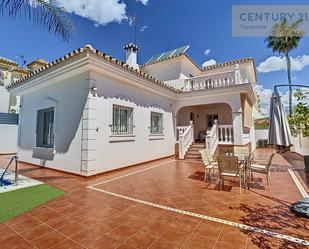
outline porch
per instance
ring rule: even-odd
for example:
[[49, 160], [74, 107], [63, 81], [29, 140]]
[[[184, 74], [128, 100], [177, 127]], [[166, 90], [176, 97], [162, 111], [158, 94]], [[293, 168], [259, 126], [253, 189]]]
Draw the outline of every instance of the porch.
[[178, 143], [179, 158], [184, 159], [188, 151], [193, 144], [197, 143], [199, 146], [203, 144], [211, 150], [212, 154], [219, 153], [219, 148], [224, 148], [235, 145], [247, 145], [255, 141], [251, 141], [250, 137], [251, 129], [246, 129], [242, 124], [243, 116], [241, 111], [232, 111], [231, 105], [224, 103], [212, 103], [210, 104], [187, 106], [183, 107], [177, 112], [177, 116], [175, 121], [176, 125], [176, 132], [175, 130], [177, 145]]

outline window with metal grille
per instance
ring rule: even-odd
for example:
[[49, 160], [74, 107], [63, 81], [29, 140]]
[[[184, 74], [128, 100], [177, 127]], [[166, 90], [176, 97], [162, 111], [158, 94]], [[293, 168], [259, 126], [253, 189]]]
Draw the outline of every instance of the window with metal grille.
[[113, 105], [113, 119], [112, 124], [111, 131], [113, 135], [132, 135], [133, 133], [133, 108], [117, 105]]
[[54, 108], [52, 107], [50, 108], [42, 109], [37, 111], [37, 131], [36, 146], [38, 147], [53, 148], [54, 146]]
[[151, 112], [151, 126], [150, 133], [153, 134], [163, 134], [163, 114], [161, 113]]

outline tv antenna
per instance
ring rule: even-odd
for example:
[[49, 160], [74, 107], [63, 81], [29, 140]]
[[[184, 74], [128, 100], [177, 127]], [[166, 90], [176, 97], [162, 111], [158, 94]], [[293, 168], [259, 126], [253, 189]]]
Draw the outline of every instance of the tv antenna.
[[133, 28], [133, 35], [132, 33], [133, 38], [133, 42], [136, 46], [137, 34], [137, 30], [136, 32], [137, 27], [136, 22], [137, 24], [137, 17], [135, 13], [134, 15], [130, 17], [130, 21], [131, 25]]
[[26, 64], [26, 60], [24, 55], [22, 54], [14, 54], [15, 57], [20, 60], [20, 65], [23, 69]]

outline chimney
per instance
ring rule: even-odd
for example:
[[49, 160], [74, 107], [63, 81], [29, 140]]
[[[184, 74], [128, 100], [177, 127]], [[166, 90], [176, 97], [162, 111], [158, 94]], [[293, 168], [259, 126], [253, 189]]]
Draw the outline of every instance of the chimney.
[[131, 66], [136, 69], [140, 68], [139, 67], [139, 65], [137, 63], [137, 56], [138, 46], [132, 43], [129, 44], [124, 46], [124, 47], [126, 54], [126, 64], [130, 65]]

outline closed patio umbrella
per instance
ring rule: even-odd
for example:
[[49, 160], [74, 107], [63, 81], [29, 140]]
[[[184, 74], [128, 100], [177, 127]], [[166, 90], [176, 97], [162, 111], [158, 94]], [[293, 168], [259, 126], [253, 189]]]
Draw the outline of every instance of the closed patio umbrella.
[[276, 146], [279, 150], [281, 149], [288, 148], [292, 146], [290, 129], [289, 126], [285, 112], [283, 106], [281, 102], [281, 98], [277, 90], [275, 89], [272, 95], [270, 102], [270, 120], [269, 127], [268, 140], [268, 144], [271, 145]]

